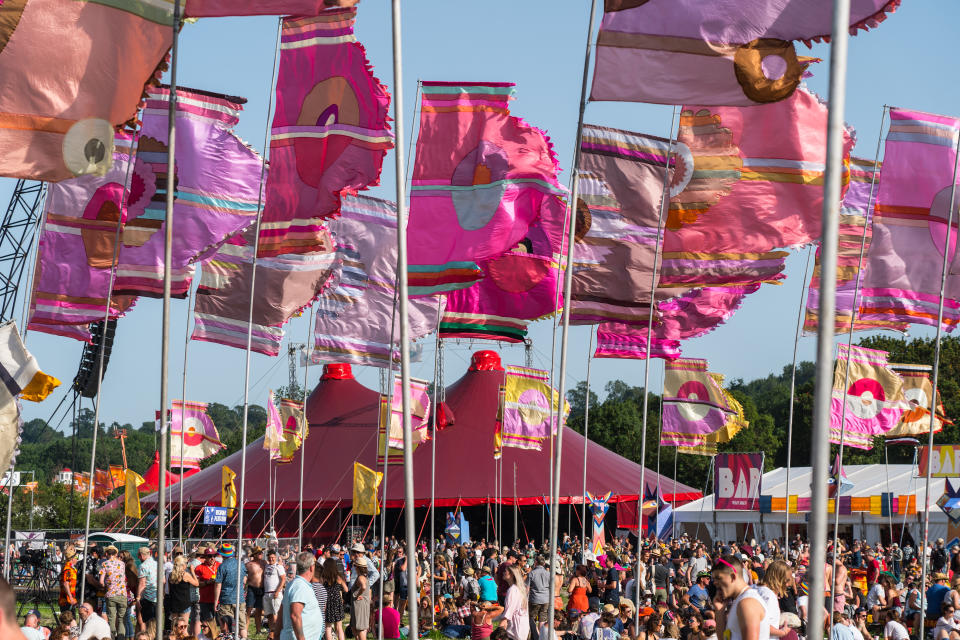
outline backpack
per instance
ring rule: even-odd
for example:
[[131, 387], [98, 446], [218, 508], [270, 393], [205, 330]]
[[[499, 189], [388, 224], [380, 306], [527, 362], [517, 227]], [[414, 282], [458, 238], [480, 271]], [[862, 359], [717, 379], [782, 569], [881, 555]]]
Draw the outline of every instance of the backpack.
[[937, 548], [933, 550], [931, 555], [931, 559], [933, 566], [938, 568], [945, 566], [947, 562], [947, 558], [946, 553], [942, 548]]

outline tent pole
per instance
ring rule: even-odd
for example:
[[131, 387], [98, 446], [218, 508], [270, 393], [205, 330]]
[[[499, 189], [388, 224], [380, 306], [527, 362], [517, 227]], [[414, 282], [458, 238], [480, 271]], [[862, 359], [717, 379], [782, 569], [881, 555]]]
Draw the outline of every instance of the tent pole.
[[785, 489], [786, 505], [786, 518], [784, 532], [784, 547], [785, 559], [789, 562], [789, 526], [790, 518], [789, 501], [790, 477], [792, 461], [792, 447], [796, 378], [796, 372], [799, 340], [803, 324], [806, 297], [805, 293], [808, 282], [809, 269], [813, 249], [811, 245], [808, 252], [803, 280], [801, 286], [801, 292], [797, 324], [795, 335], [791, 373], [787, 444], [787, 468]]
[[188, 299], [186, 307], [186, 316], [184, 350], [180, 417], [181, 421], [180, 454], [180, 465], [179, 500], [178, 498], [180, 512], [179, 517], [179, 544], [183, 550], [184, 544], [183, 532], [184, 528], [183, 517], [183, 476], [184, 472], [183, 465], [184, 443], [183, 435], [182, 431], [184, 422], [185, 410], [183, 403], [186, 399], [188, 353], [190, 341], [190, 322], [194, 292], [192, 286], [189, 291]]
[[[811, 542], [809, 567], [825, 566], [828, 515], [827, 510], [827, 476], [829, 469], [831, 407], [833, 379], [833, 346], [835, 329], [836, 287], [839, 212], [843, 166], [843, 145], [850, 0], [835, 0], [831, 41], [827, 151], [824, 185], [821, 250], [820, 317], [829, 319], [819, 323], [817, 348], [812, 443], [811, 449], [812, 499], [808, 536]], [[808, 633], [820, 634], [824, 627], [824, 609], [817, 606], [809, 608]], [[812, 602], [825, 596], [824, 572], [812, 571], [809, 587]]]
[[[303, 407], [302, 411], [304, 424], [302, 430], [303, 436], [301, 444], [301, 461], [299, 477], [298, 533], [298, 549], [303, 550], [303, 530], [304, 520], [303, 511], [304, 489], [304, 478], [306, 451], [306, 443], [309, 432], [309, 422], [307, 411], [309, 393], [308, 378], [310, 362], [312, 354], [311, 341], [311, 334], [313, 326], [315, 311], [312, 304], [307, 326], [307, 336], [304, 349], [305, 357], [304, 385], [303, 390]], [[275, 535], [275, 527], [270, 529]]]
[[589, 431], [590, 383], [591, 367], [593, 356], [593, 342], [595, 329], [591, 326], [588, 342], [588, 354], [585, 389], [584, 426], [582, 489], [580, 498], [582, 507], [582, 515], [581, 562], [585, 564], [585, 556], [583, 555], [586, 549], [586, 511], [587, 507], [586, 494], [587, 465], [588, 461]]
[[[928, 460], [925, 478], [925, 505], [923, 517], [923, 544], [920, 555], [922, 567], [921, 578], [921, 585], [925, 585], [927, 574], [926, 550], [928, 546], [929, 536], [930, 489], [932, 473], [932, 457], [937, 404], [938, 385], [945, 292], [951, 243], [951, 235], [956, 203], [956, 183], [960, 161], [960, 132], [954, 131], [957, 141], [955, 149], [955, 161], [951, 191], [950, 206], [946, 230], [940, 287], [933, 368], [932, 391], [930, 402], [930, 416], [928, 442]], [[925, 611], [921, 608], [919, 629], [924, 629], [924, 619]]]
[[[431, 479], [429, 517], [430, 521], [429, 544], [429, 558], [431, 574], [435, 572], [436, 567], [435, 560], [435, 549], [436, 545], [433, 537], [435, 533], [435, 499], [436, 477], [436, 453], [438, 397], [438, 389], [442, 383], [439, 379], [439, 375], [442, 341], [439, 334], [441, 318], [441, 298], [437, 299], [437, 324], [435, 344], [435, 356], [433, 402], [431, 417]], [[436, 612], [435, 587], [435, 579], [430, 589], [430, 599], [432, 610]]]

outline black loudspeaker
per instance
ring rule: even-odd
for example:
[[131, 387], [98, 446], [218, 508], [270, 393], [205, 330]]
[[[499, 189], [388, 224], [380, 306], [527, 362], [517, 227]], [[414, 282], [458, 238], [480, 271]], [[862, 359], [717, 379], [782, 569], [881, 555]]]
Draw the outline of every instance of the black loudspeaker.
[[82, 397], [93, 398], [97, 395], [98, 384], [97, 379], [101, 351], [103, 355], [103, 374], [105, 375], [113, 344], [117, 323], [117, 319], [113, 318], [106, 322], [91, 323], [90, 328], [92, 342], [85, 345], [82, 354], [78, 372], [73, 381], [73, 387]]

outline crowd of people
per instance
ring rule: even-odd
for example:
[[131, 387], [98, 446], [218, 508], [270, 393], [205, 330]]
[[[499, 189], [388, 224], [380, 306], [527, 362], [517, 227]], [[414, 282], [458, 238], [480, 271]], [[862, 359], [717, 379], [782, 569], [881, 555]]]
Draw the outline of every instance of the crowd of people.
[[[859, 540], [830, 549], [824, 567], [809, 567], [808, 546], [797, 538], [785, 550], [778, 540], [707, 544], [683, 537], [666, 542], [643, 541], [638, 551], [628, 538], [613, 540], [599, 555], [582, 548], [578, 538], [563, 537], [555, 566], [550, 566], [547, 546], [530, 543], [506, 546], [484, 541], [468, 544], [438, 543], [432, 553], [425, 543], [408, 555], [402, 542], [319, 546], [274, 545], [265, 550], [253, 544], [240, 551], [231, 543], [197, 545], [187, 552], [175, 546], [160, 559], [153, 548], [143, 547], [134, 555], [111, 546], [86, 549], [76, 542], [65, 545], [60, 576], [60, 618], [44, 631], [38, 610], [24, 616], [21, 631], [28, 640], [155, 640], [158, 599], [163, 603], [165, 640], [266, 637], [270, 640], [366, 640], [380, 636], [391, 640], [408, 636], [407, 603], [417, 606], [420, 633], [475, 640], [653, 640], [668, 638], [683, 640], [799, 640], [808, 636], [807, 621], [811, 606], [822, 606], [831, 640], [906, 640], [920, 637], [920, 611], [924, 610], [924, 637], [934, 640], [960, 640], [960, 547], [937, 540], [926, 552], [929, 580], [920, 588], [920, 555], [910, 544], [871, 545]], [[807, 596], [810, 571], [822, 571], [829, 595], [821, 602]], [[157, 571], [165, 574], [163, 598], [156, 592]]]

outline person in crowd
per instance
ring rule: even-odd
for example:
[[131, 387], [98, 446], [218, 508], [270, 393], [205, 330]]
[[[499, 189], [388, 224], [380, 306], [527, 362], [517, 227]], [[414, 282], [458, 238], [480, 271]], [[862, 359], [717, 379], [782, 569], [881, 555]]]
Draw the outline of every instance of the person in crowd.
[[145, 630], [151, 634], [155, 633], [156, 621], [158, 566], [149, 547], [144, 546], [139, 549], [138, 553], [140, 560], [140, 565], [138, 571], [138, 586], [136, 596], [136, 605], [139, 613], [141, 624], [141, 630]]
[[478, 581], [480, 592], [479, 597], [481, 601], [486, 601], [497, 602], [497, 585], [495, 580], [492, 576], [492, 571], [489, 565], [484, 565], [481, 571], [482, 575]]
[[580, 616], [578, 631], [580, 637], [586, 639], [592, 638], [594, 628], [598, 619], [600, 618], [600, 611], [601, 603], [599, 598], [595, 597], [588, 598], [588, 611], [584, 614]]
[[25, 615], [21, 631], [27, 640], [47, 640], [47, 635], [51, 632], [40, 625], [40, 613], [36, 610], [31, 610]]
[[567, 588], [569, 595], [567, 606], [568, 610], [586, 611], [589, 607], [589, 598], [593, 590], [592, 586], [587, 578], [587, 567], [581, 564], [576, 567], [573, 576], [567, 584]]
[[215, 619], [216, 609], [216, 577], [219, 566], [217, 550], [212, 545], [204, 549], [202, 554], [203, 562], [194, 569], [199, 584], [199, 623], [210, 625], [213, 633], [217, 632]]
[[325, 623], [325, 640], [333, 640], [334, 633], [337, 640], [345, 640], [345, 634], [343, 623], [345, 616], [344, 602], [343, 598], [347, 588], [344, 576], [340, 572], [338, 563], [331, 561], [323, 562], [321, 580], [326, 593], [326, 608], [324, 617]]
[[[313, 553], [304, 551], [296, 556], [296, 577], [287, 584], [283, 595], [282, 614], [282, 629], [279, 640], [312, 640], [320, 638], [324, 631], [324, 617], [311, 584], [316, 564], [316, 559]], [[335, 563], [329, 563], [335, 568]]]
[[504, 573], [504, 579], [507, 585], [507, 590], [504, 596], [504, 609], [500, 618], [506, 625], [508, 637], [512, 640], [527, 640], [530, 632], [529, 616], [527, 607], [528, 601], [527, 589], [520, 569], [515, 563], [509, 563], [508, 569]]
[[189, 627], [192, 602], [192, 589], [199, 586], [199, 581], [189, 567], [186, 556], [180, 555], [173, 560], [173, 568], [169, 577], [169, 614], [172, 619], [179, 620]]
[[834, 611], [832, 615], [832, 619], [833, 623], [831, 627], [830, 640], [860, 640], [855, 628], [850, 623], [849, 615], [845, 612], [838, 612]]
[[925, 599], [925, 617], [931, 620], [935, 620], [940, 616], [941, 606], [950, 590], [948, 586], [949, 579], [947, 575], [942, 573], [932, 573], [931, 579], [934, 583], [927, 589]]
[[362, 555], [357, 555], [352, 563], [352, 570], [356, 570], [356, 579], [350, 590], [352, 605], [351, 627], [357, 640], [366, 640], [368, 627], [369, 629], [372, 598], [372, 594], [367, 573], [367, 558]]
[[265, 565], [263, 554], [263, 550], [260, 546], [256, 545], [250, 549], [249, 559], [246, 564], [247, 582], [245, 602], [246, 606], [246, 615], [254, 621], [254, 627], [257, 635], [261, 634], [261, 621], [263, 617], [264, 601], [263, 572]]
[[66, 611], [71, 609], [77, 604], [78, 557], [77, 549], [75, 544], [71, 542], [66, 544], [64, 548], [64, 558], [59, 577], [59, 592], [58, 603], [61, 611]]
[[718, 557], [711, 570], [712, 581], [716, 587], [718, 597], [714, 599], [714, 608], [725, 614], [720, 620], [721, 625], [720, 634], [726, 638], [728, 630], [730, 640], [769, 640], [769, 628], [764, 601], [754, 588], [747, 584], [743, 576], [743, 565], [740, 559], [732, 555]]
[[[264, 591], [263, 610], [267, 620], [268, 628], [268, 640], [275, 640], [278, 634], [277, 627], [278, 617], [281, 613], [282, 597], [286, 581], [286, 573], [284, 567], [279, 561], [278, 553], [275, 549], [271, 549], [266, 556], [267, 561], [263, 570], [263, 587]], [[315, 577], [320, 576], [322, 572], [315, 567]], [[324, 602], [326, 602], [326, 592], [324, 588]]]
[[217, 621], [220, 628], [228, 630], [242, 638], [247, 638], [247, 620], [245, 608], [245, 603], [241, 601], [241, 607], [237, 607], [239, 594], [245, 593], [246, 575], [246, 564], [237, 560], [237, 551], [234, 544], [224, 542], [220, 548], [220, 556], [224, 559], [217, 571], [216, 580], [214, 586], [214, 599], [217, 604]]
[[884, 636], [886, 640], [909, 640], [909, 635], [905, 626], [901, 623], [899, 614], [894, 608], [886, 612], [886, 623], [884, 627]]
[[401, 620], [401, 613], [393, 607], [393, 593], [385, 593], [383, 597], [382, 607], [373, 613], [371, 628], [373, 634], [379, 636], [379, 629], [383, 628], [383, 636], [384, 640], [399, 640], [401, 636], [400, 628]]
[[937, 619], [934, 631], [933, 640], [960, 640], [960, 624], [954, 618], [956, 609], [952, 603], [948, 601], [944, 601], [941, 607], [941, 616]]
[[83, 602], [79, 608], [79, 614], [81, 621], [80, 632], [77, 640], [101, 640], [112, 637], [112, 632], [109, 623], [94, 611], [93, 605], [88, 602]]
[[551, 576], [546, 567], [547, 558], [539, 554], [534, 561], [534, 566], [528, 576], [529, 601], [528, 605], [531, 623], [537, 625], [548, 620], [549, 600], [549, 593]]
[[491, 637], [493, 630], [493, 621], [503, 613], [503, 608], [495, 600], [484, 600], [474, 605], [471, 620], [471, 640], [485, 640]]

